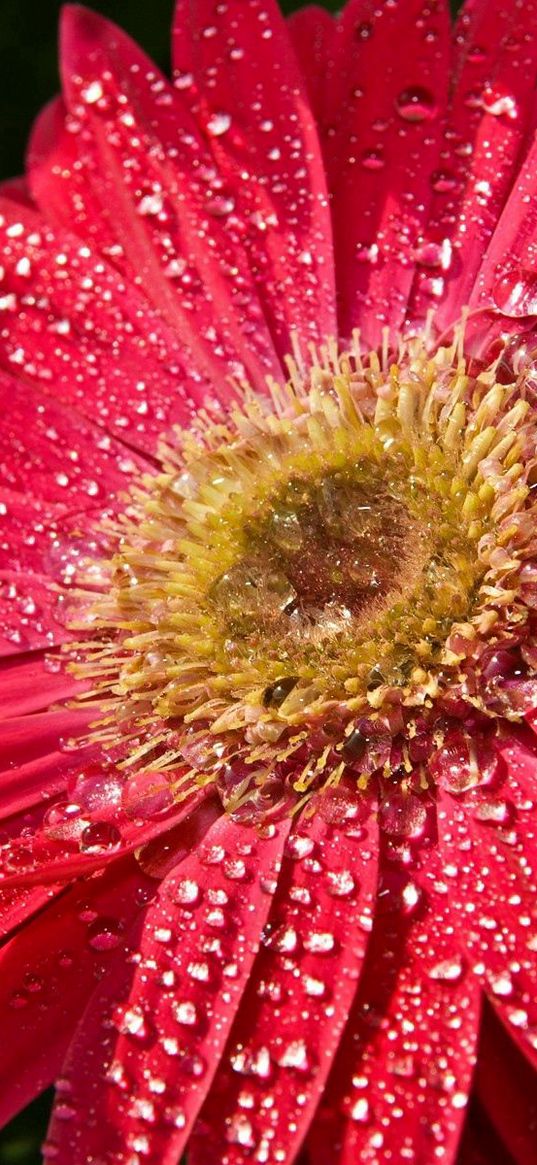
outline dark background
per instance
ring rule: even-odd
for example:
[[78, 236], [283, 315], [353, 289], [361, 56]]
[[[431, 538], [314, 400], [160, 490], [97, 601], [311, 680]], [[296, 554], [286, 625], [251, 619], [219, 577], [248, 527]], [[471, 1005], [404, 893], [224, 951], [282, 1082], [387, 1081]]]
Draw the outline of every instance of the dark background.
[[[61, 3], [57, 0], [0, 0], [0, 180], [23, 173], [25, 146], [34, 117], [46, 101], [57, 92], [59, 87], [57, 61], [57, 27]], [[118, 23], [134, 37], [163, 69], [168, 70], [169, 54], [169, 31], [174, 0], [93, 0], [90, 6]], [[0, 1133], [0, 1165], [37, 1165], [40, 1160], [39, 1145], [44, 1136], [50, 1104], [48, 1093], [33, 1104]], [[281, 0], [281, 7], [288, 13], [302, 6], [299, 0]], [[319, 0], [333, 12], [342, 6], [342, 0]]]

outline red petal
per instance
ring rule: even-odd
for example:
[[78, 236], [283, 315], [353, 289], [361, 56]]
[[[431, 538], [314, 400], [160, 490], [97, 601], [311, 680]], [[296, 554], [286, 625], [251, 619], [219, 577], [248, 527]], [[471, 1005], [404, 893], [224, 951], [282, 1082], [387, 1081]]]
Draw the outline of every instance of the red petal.
[[398, 330], [403, 323], [415, 267], [415, 248], [422, 234], [432, 193], [431, 174], [437, 169], [449, 72], [449, 10], [442, 2], [424, 9], [422, 0], [381, 6], [374, 10], [360, 0], [351, 0], [343, 10], [338, 27], [333, 61], [329, 69], [326, 84], [330, 96], [329, 117], [331, 132], [324, 135], [325, 155], [332, 201], [338, 291], [340, 295], [340, 334], [347, 336], [359, 326], [368, 344], [379, 344], [385, 324]]
[[45, 889], [41, 888], [19, 888], [8, 890], [0, 890], [0, 938], [4, 939], [15, 931], [33, 915], [37, 913], [55, 897], [60, 890], [59, 886], [50, 886]]
[[8, 198], [25, 206], [32, 206], [34, 205], [26, 177], [19, 177], [10, 179], [0, 182], [0, 196]]
[[87, 708], [64, 709], [4, 720], [0, 725], [0, 764], [6, 767], [10, 764], [16, 767], [57, 749], [59, 741], [66, 742], [73, 737], [84, 733], [95, 714]]
[[518, 814], [511, 830], [504, 814], [509, 805], [503, 798], [490, 795], [478, 801], [465, 797], [458, 802], [447, 794], [439, 793], [439, 842], [444, 864], [444, 879], [449, 889], [450, 910], [477, 975], [486, 987], [493, 1004], [527, 1057], [537, 1064], [537, 969], [534, 950], [537, 940], [537, 911], [531, 869], [525, 851], [527, 833], [535, 838], [534, 814], [526, 807], [525, 814]]
[[0, 1122], [4, 1122], [54, 1079], [57, 1074], [82, 1010], [102, 975], [108, 972], [116, 959], [123, 964], [125, 960], [124, 931], [143, 903], [139, 893], [148, 884], [134, 864], [128, 863], [105, 878], [86, 883], [61, 897], [5, 946], [0, 953], [0, 1005], [2, 1017], [2, 1055], [0, 1061]]
[[[153, 452], [160, 435], [173, 423], [189, 422], [196, 401], [206, 400], [209, 387], [195, 371], [186, 373], [185, 367], [196, 368], [187, 351], [178, 342], [176, 333], [133, 285], [127, 285], [121, 275], [75, 236], [50, 228], [39, 214], [0, 198], [0, 257], [3, 268], [0, 303], [0, 364], [40, 389], [113, 432], [129, 446]], [[222, 395], [230, 395], [224, 384]]]
[[173, 55], [177, 86], [191, 106], [219, 169], [236, 201], [237, 214], [243, 225], [243, 242], [281, 356], [291, 353], [295, 330], [302, 341], [320, 341], [337, 333], [330, 220], [325, 179], [317, 133], [287, 29], [276, 0], [230, 0], [224, 5], [215, 5], [214, 0], [177, 0], [174, 30]]
[[498, 335], [516, 334], [524, 330], [537, 314], [537, 264], [535, 258], [535, 244], [537, 237], [537, 208], [535, 198], [535, 172], [537, 161], [537, 143], [534, 142], [522, 167], [505, 206], [478, 274], [469, 305], [478, 312], [488, 310], [487, 329], [483, 329], [481, 340], [482, 348]]
[[[59, 618], [58, 594], [49, 578], [26, 570], [22, 574], [17, 570], [0, 570], [0, 657], [11, 656], [30, 651], [52, 648], [66, 642], [72, 637]], [[36, 507], [30, 502], [21, 504], [23, 528], [13, 518], [13, 499], [9, 498], [7, 504], [10, 517], [7, 539], [0, 544], [0, 554], [4, 548], [13, 553], [15, 566], [19, 565], [16, 560], [18, 548], [16, 536], [25, 529], [32, 550], [31, 542], [33, 530], [32, 520]]]
[[[291, 839], [263, 948], [259, 954], [222, 1064], [202, 1116], [190, 1157], [191, 1165], [205, 1165], [217, 1161], [225, 1165], [236, 1165], [244, 1160], [244, 1147], [256, 1150], [257, 1160], [291, 1162], [308, 1128], [322, 1092], [349, 1013], [366, 950], [377, 885], [377, 828], [373, 819], [365, 828], [331, 827], [318, 812], [309, 822], [303, 817]], [[247, 1110], [241, 1107], [241, 1096], [247, 1094], [250, 1099]]]
[[464, 1130], [460, 1148], [456, 1161], [456, 1165], [517, 1165], [498, 1136], [482, 1106], [474, 1098], [472, 1102]]
[[[51, 796], [52, 789], [36, 802], [35, 797], [43, 772], [38, 764], [24, 766], [28, 786], [21, 789], [21, 807], [28, 805], [29, 809], [11, 817], [3, 828], [8, 834], [0, 852], [1, 886], [7, 888], [65, 882], [101, 869], [134, 850], [139, 852], [145, 867], [145, 848], [157, 838], [162, 838], [162, 847], [169, 849], [177, 862], [181, 853], [188, 852], [197, 838], [200, 826], [203, 834], [219, 813], [219, 804], [207, 789], [197, 790], [182, 802], [175, 803], [170, 777], [158, 773], [142, 775], [151, 778], [151, 787], [136, 793], [136, 777], [94, 762], [95, 751], [75, 751], [70, 752], [71, 765], [64, 769], [60, 796]], [[17, 795], [17, 777], [13, 782], [6, 782], [6, 795], [9, 808]], [[151, 852], [146, 856], [149, 873], [154, 862]], [[26, 717], [27, 723], [40, 717]]]
[[84, 418], [71, 407], [67, 409], [39, 390], [30, 390], [28, 386], [0, 372], [0, 486], [27, 496], [30, 479], [33, 501], [39, 500], [57, 508], [53, 510], [55, 517], [96, 507], [101, 502], [109, 500], [111, 494], [126, 490], [134, 477], [148, 468], [145, 461], [124, 449], [123, 445], [105, 436], [101, 429]]
[[[113, 235], [113, 261], [131, 280], [143, 277], [142, 288], [150, 303], [157, 308], [192, 354], [194, 367], [207, 374], [217, 387], [241, 360], [249, 378], [262, 389], [267, 372], [277, 372], [278, 365], [240, 243], [232, 243], [233, 223], [224, 207], [229, 200], [215, 173], [209, 174], [210, 157], [179, 94], [131, 39], [110, 22], [82, 7], [68, 6], [62, 15], [61, 62], [65, 100], [70, 114], [67, 125], [76, 133], [75, 147], [45, 127], [46, 136], [53, 139], [51, 157], [40, 129], [31, 154], [44, 156], [31, 187], [46, 211], [49, 185], [59, 183], [55, 170], [58, 154], [62, 161], [63, 185], [71, 181], [73, 148], [78, 156], [71, 201], [77, 203], [76, 225], [84, 236], [93, 228], [96, 245], [108, 248]], [[81, 178], [88, 188], [85, 198], [79, 200]]]
[[42, 711], [52, 704], [74, 698], [81, 690], [81, 683], [65, 672], [57, 658], [39, 653], [27, 657], [23, 656], [15, 659], [6, 659], [0, 662], [0, 719], [7, 719]]
[[[449, 901], [439, 885], [439, 864], [434, 846], [414, 855], [407, 871], [385, 865], [375, 922], [364, 973], [345, 1037], [334, 1065], [329, 1088], [309, 1146], [313, 1165], [323, 1165], [327, 1159], [346, 1165], [359, 1161], [378, 1165], [407, 1160], [425, 1164], [439, 1157], [448, 1165], [456, 1154], [475, 1061], [480, 1007], [480, 990], [477, 982], [466, 970], [449, 915]], [[423, 894], [424, 873], [431, 878], [431, 890]]]
[[307, 88], [311, 106], [316, 118], [318, 129], [323, 139], [324, 120], [327, 98], [327, 70], [334, 51], [337, 25], [335, 19], [327, 10], [316, 5], [308, 5], [292, 14], [288, 20], [288, 28]]
[[537, 1138], [537, 1075], [517, 1049], [503, 1026], [495, 1016], [493, 1011], [487, 1008], [485, 1014], [476, 1073], [476, 1090], [497, 1132], [518, 1165], [535, 1165]]
[[192, 1123], [211, 1084], [234, 1014], [245, 987], [271, 901], [275, 876], [288, 826], [281, 822], [271, 837], [260, 840], [255, 832], [222, 816], [210, 831], [200, 849], [184, 860], [162, 883], [157, 898], [148, 911], [140, 944], [141, 960], [133, 974], [124, 968], [97, 993], [76, 1034], [64, 1070], [69, 1086], [69, 1103], [75, 1118], [66, 1124], [56, 1108], [50, 1136], [57, 1165], [85, 1165], [89, 1158], [114, 1163], [143, 1143], [144, 1162], [174, 1165], [180, 1157]]
[[441, 332], [460, 317], [461, 308], [469, 303], [476, 276], [514, 178], [524, 137], [534, 118], [534, 93], [537, 71], [537, 6], [533, 1], [520, 8], [510, 0], [500, 0], [491, 11], [489, 0], [468, 0], [459, 17], [454, 36], [456, 54], [454, 65], [455, 90], [451, 104], [441, 161], [434, 182], [435, 192], [423, 245], [424, 266], [419, 268], [409, 315], [421, 323], [431, 305], [436, 309], [436, 322]]

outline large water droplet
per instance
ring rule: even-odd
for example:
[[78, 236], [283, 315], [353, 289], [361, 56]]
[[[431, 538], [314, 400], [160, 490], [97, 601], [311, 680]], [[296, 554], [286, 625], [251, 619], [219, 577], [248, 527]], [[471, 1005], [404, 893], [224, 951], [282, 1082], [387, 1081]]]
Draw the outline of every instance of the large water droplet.
[[423, 835], [427, 817], [427, 812], [423, 801], [413, 794], [406, 794], [392, 793], [382, 804], [380, 810], [380, 821], [387, 833], [409, 839], [417, 839]]
[[434, 97], [430, 91], [420, 86], [414, 86], [403, 90], [396, 99], [396, 110], [405, 121], [417, 123], [432, 119], [436, 116], [437, 108]]

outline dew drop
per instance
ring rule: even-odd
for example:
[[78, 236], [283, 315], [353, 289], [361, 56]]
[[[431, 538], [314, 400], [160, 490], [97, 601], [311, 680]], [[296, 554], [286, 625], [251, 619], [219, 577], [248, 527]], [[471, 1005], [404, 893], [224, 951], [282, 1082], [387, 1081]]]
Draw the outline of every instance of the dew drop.
[[173, 1005], [173, 1013], [178, 1023], [185, 1026], [195, 1026], [198, 1022], [198, 1013], [194, 1003], [187, 1001], [180, 1002], [176, 1001]]
[[120, 927], [116, 919], [110, 918], [97, 918], [92, 922], [88, 928], [88, 944], [92, 949], [104, 952], [115, 949], [119, 945], [120, 939]]
[[340, 871], [331, 871], [327, 872], [328, 891], [333, 897], [340, 898], [345, 898], [350, 896], [355, 889], [356, 885], [355, 880], [350, 871], [346, 870]]
[[386, 832], [392, 835], [408, 839], [417, 839], [423, 835], [427, 817], [427, 812], [424, 804], [418, 797], [412, 794], [406, 794], [392, 793], [382, 804], [380, 810], [380, 821]]
[[108, 822], [96, 822], [85, 827], [82, 832], [80, 838], [80, 848], [83, 852], [92, 853], [96, 853], [105, 852], [118, 846], [121, 841], [121, 836], [116, 826]]
[[219, 137], [225, 134], [230, 128], [232, 120], [229, 114], [222, 112], [215, 112], [208, 121], [206, 127], [208, 133], [213, 137]]
[[198, 883], [192, 879], [187, 878], [178, 883], [173, 892], [173, 901], [177, 904], [187, 906], [195, 905], [199, 901], [200, 895], [200, 889]]
[[415, 86], [403, 90], [396, 99], [396, 109], [399, 115], [407, 122], [418, 123], [432, 119], [436, 116], [437, 108], [434, 98], [430, 91], [420, 86]]

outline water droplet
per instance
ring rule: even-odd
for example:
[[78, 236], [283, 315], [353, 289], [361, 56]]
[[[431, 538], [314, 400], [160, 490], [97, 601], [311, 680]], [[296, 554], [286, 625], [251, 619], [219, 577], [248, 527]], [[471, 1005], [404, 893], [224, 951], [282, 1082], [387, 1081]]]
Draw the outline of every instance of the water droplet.
[[216, 137], [224, 135], [230, 128], [232, 119], [229, 114], [222, 112], [219, 113], [215, 112], [208, 121], [206, 127], [207, 131], [211, 136]]
[[83, 852], [94, 853], [105, 852], [119, 845], [121, 841], [121, 836], [116, 826], [108, 822], [96, 822], [85, 827], [82, 832], [80, 838], [80, 848]]
[[312, 932], [304, 938], [304, 945], [305, 949], [312, 953], [319, 954], [327, 954], [333, 951], [335, 947], [335, 939], [333, 934], [329, 932]]
[[422, 800], [413, 794], [405, 794], [393, 793], [382, 803], [379, 814], [381, 823], [387, 833], [408, 839], [417, 839], [423, 835], [427, 818], [426, 808]]
[[399, 115], [407, 122], [419, 123], [434, 118], [437, 112], [437, 107], [433, 96], [430, 91], [420, 86], [406, 88], [396, 99], [396, 109]]
[[114, 1017], [114, 1021], [118, 1030], [123, 1034], [128, 1035], [141, 1040], [146, 1038], [149, 1033], [149, 1027], [144, 1013], [141, 1007], [136, 1005], [119, 1006], [116, 1010]]
[[460, 957], [454, 957], [442, 961], [434, 965], [428, 972], [429, 977], [436, 980], [450, 982], [457, 982], [462, 977], [463, 971], [463, 965]]
[[356, 887], [355, 879], [349, 870], [343, 870], [341, 871], [330, 871], [327, 873], [328, 891], [333, 897], [342, 898], [348, 897], [352, 894]]
[[285, 1048], [278, 1058], [277, 1061], [280, 1067], [287, 1067], [292, 1068], [298, 1071], [307, 1071], [310, 1066], [307, 1046], [303, 1039], [297, 1039], [290, 1042]]
[[188, 906], [194, 905], [199, 901], [200, 895], [200, 889], [198, 884], [192, 879], [187, 878], [178, 883], [173, 892], [173, 901], [177, 904]]
[[312, 839], [306, 836], [298, 834], [293, 834], [287, 839], [285, 850], [286, 856], [296, 860], [301, 860], [310, 855], [313, 851], [314, 847], [314, 843]]
[[88, 943], [93, 949], [104, 952], [115, 949], [119, 945], [121, 930], [117, 920], [112, 918], [103, 918], [99, 917], [92, 922], [88, 928]]
[[229, 1143], [239, 1145], [247, 1149], [254, 1149], [256, 1143], [254, 1138], [252, 1122], [243, 1114], [235, 1114], [230, 1118], [226, 1132], [226, 1136]]
[[195, 1026], [198, 1022], [198, 1014], [195, 1004], [189, 1001], [177, 1002], [173, 1003], [173, 1013], [178, 1023], [185, 1026]]

